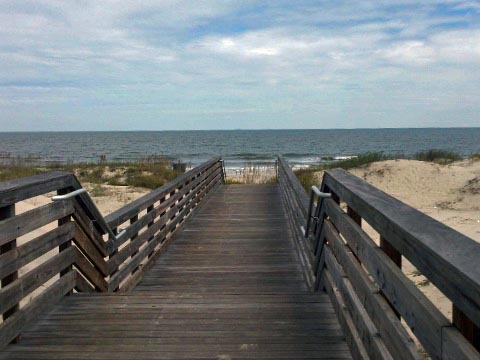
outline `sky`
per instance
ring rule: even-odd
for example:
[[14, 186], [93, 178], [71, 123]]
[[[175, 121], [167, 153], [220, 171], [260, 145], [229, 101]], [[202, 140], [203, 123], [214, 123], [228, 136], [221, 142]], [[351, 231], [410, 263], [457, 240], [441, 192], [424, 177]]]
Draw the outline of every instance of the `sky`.
[[315, 1], [194, 0], [130, 1], [50, 0], [20, 1], [0, 0], [0, 131], [153, 130], [331, 128], [454, 127], [480, 126], [480, 1], [432, 0], [352, 1], [335, 0]]

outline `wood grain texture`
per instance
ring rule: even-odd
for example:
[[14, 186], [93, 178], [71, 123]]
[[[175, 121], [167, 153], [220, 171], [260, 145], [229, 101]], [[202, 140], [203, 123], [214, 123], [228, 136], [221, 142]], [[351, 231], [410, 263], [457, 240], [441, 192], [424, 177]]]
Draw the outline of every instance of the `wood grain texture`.
[[[127, 273], [141, 264], [134, 259], [146, 258], [156, 248], [170, 242], [168, 249], [153, 263], [133, 291], [128, 293], [92, 293], [74, 294], [65, 298], [51, 311], [42, 315], [36, 323], [23, 331], [21, 343], [10, 345], [0, 352], [0, 359], [351, 359], [350, 351], [328, 295], [321, 293], [311, 293], [307, 286], [283, 203], [278, 185], [234, 186], [217, 185], [220, 175], [211, 181], [212, 190], [209, 194], [206, 187], [196, 190], [198, 197], [208, 196], [198, 207], [195, 214], [186, 220], [180, 215], [189, 213], [198, 201], [179, 200], [171, 210], [178, 215], [163, 228], [170, 233], [182, 222], [184, 227], [170, 237], [156, 236], [153, 230], [144, 236], [145, 246], [141, 248], [134, 246], [133, 250], [138, 250], [129, 266], [119, 271]], [[88, 290], [90, 285], [79, 273], [75, 285]], [[156, 226], [150, 222], [148, 230]], [[143, 271], [141, 266], [134, 276]]]
[[424, 275], [437, 287], [464, 313], [478, 326], [480, 326], [480, 259], [480, 244], [462, 234], [435, 220], [423, 213], [407, 205], [341, 169], [337, 169], [326, 172], [324, 180], [327, 186], [340, 196], [342, 200], [347, 202], [350, 207], [365, 220], [400, 253], [404, 256]]

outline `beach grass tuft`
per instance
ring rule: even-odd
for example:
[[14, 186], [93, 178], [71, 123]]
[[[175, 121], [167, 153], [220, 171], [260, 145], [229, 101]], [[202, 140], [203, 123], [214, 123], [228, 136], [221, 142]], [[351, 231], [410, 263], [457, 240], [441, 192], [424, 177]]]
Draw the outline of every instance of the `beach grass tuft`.
[[429, 150], [418, 152], [414, 155], [414, 159], [421, 161], [432, 162], [440, 164], [448, 164], [457, 161], [462, 160], [462, 157], [458, 154], [454, 152], [445, 150], [433, 149]]
[[475, 161], [480, 161], [480, 153], [476, 153], [472, 154], [469, 158], [470, 160]]
[[312, 185], [316, 185], [317, 179], [315, 173], [332, 169], [337, 168], [341, 168], [346, 170], [358, 167], [365, 166], [372, 163], [389, 159], [390, 158], [386, 156], [381, 152], [368, 152], [348, 159], [344, 159], [330, 162], [319, 166], [314, 166], [307, 168], [296, 170], [295, 173], [305, 190], [309, 193]]
[[41, 168], [32, 167], [31, 165], [20, 165], [17, 164], [13, 165], [0, 165], [0, 182], [7, 181], [14, 179], [33, 176], [45, 172], [45, 170]]

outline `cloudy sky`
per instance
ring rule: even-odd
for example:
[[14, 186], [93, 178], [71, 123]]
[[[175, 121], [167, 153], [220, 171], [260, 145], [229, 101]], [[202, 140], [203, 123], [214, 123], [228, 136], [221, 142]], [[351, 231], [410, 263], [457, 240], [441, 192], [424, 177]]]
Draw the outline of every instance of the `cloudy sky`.
[[129, 130], [295, 128], [429, 127], [480, 126], [480, 1], [431, 0], [353, 1], [332, 0], [320, 1], [189, 0], [129, 1], [51, 0], [19, 1], [0, 1], [0, 131], [35, 130]]

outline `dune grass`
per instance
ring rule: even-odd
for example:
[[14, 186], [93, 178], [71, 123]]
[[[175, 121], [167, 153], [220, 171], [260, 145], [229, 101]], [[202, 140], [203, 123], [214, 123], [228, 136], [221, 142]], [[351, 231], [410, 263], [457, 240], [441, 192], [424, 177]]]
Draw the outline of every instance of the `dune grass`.
[[[341, 168], [347, 170], [367, 165], [375, 162], [393, 159], [413, 159], [421, 161], [433, 162], [444, 165], [464, 159], [458, 154], [451, 151], [432, 149], [425, 151], [417, 152], [413, 157], [401, 156], [388, 156], [380, 152], [370, 152], [348, 159], [330, 162], [326, 164], [318, 166], [314, 166], [304, 169], [300, 169], [295, 172], [301, 183], [308, 193], [310, 192], [310, 188], [318, 182], [315, 175], [316, 172], [337, 168]], [[471, 155], [470, 159], [475, 161], [480, 159], [480, 153]]]
[[108, 185], [140, 187], [150, 189], [154, 189], [161, 186], [181, 174], [172, 170], [170, 161], [162, 157], [150, 157], [134, 162], [113, 162], [101, 161], [97, 163], [57, 164], [50, 164], [42, 165], [23, 162], [16, 158], [14, 161], [0, 165], [0, 181], [6, 181], [14, 179], [36, 175], [47, 172], [56, 170], [74, 173], [82, 183], [90, 183], [98, 185]]
[[480, 161], [480, 153], [474, 153], [476, 154], [472, 154], [469, 158], [470, 160], [475, 161]]
[[306, 190], [309, 194], [312, 185], [314, 185], [317, 183], [315, 173], [321, 171], [337, 168], [341, 168], [347, 170], [349, 169], [367, 165], [371, 163], [386, 160], [390, 158], [386, 156], [381, 152], [368, 152], [349, 159], [334, 161], [322, 165], [296, 170], [295, 173], [302, 185]]
[[413, 158], [420, 161], [433, 162], [441, 164], [448, 164], [463, 159], [460, 155], [454, 152], [450, 151], [434, 149], [423, 151], [415, 153]]

